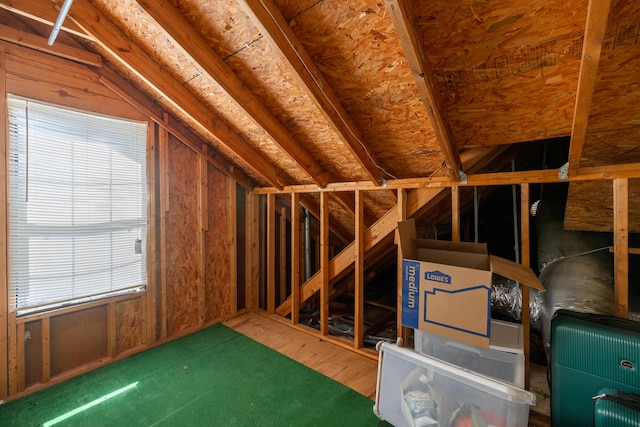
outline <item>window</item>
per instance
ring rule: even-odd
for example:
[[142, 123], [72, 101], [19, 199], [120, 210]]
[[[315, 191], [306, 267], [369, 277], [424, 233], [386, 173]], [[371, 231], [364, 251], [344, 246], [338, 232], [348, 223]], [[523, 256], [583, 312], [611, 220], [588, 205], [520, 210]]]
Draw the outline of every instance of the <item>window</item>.
[[12, 300], [19, 315], [127, 292], [143, 291], [146, 282], [146, 245], [147, 211], [146, 156], [147, 124], [81, 112], [12, 97], [8, 99], [9, 123], [9, 277]]

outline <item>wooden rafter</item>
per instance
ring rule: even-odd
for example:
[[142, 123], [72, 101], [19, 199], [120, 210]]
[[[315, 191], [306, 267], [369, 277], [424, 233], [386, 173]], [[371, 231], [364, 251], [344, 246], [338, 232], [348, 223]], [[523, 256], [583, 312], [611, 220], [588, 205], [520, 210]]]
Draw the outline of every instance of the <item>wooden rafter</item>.
[[331, 177], [293, 137], [270, 111], [252, 92], [240, 79], [221, 57], [210, 48], [206, 41], [172, 5], [167, 0], [137, 0], [138, 4], [153, 18], [182, 51], [198, 65], [206, 75], [218, 83], [221, 87], [236, 103], [250, 117], [271, 137], [273, 141], [309, 175], [314, 183], [322, 187], [330, 181]]
[[51, 54], [77, 62], [96, 67], [102, 67], [102, 60], [100, 56], [91, 52], [61, 43], [57, 43], [52, 46], [47, 45], [47, 39], [33, 34], [3, 25], [0, 25], [0, 39], [12, 43], [40, 51], [46, 53]]
[[436, 137], [445, 160], [445, 166], [447, 167], [450, 178], [455, 181], [460, 181], [460, 173], [461, 163], [459, 155], [456, 150], [451, 130], [438, 97], [438, 93], [436, 89], [432, 70], [424, 54], [421, 41], [416, 32], [410, 0], [386, 0], [386, 4], [395, 27], [409, 65], [413, 74], [418, 90], [427, 109]]
[[346, 146], [372, 181], [381, 185], [384, 173], [378, 165], [378, 160], [367, 148], [356, 125], [344, 109], [339, 100], [324, 77], [307, 52], [303, 45], [291, 29], [277, 7], [272, 0], [240, 0], [239, 3], [262, 33], [281, 54], [291, 66], [298, 81], [306, 92], [336, 131], [341, 135]]
[[574, 176], [578, 174], [583, 149], [586, 137], [588, 123], [600, 57], [611, 5], [611, 0], [590, 0], [587, 15], [581, 62], [572, 127], [568, 164], [568, 176]]
[[160, 94], [177, 109], [197, 122], [242, 159], [269, 182], [278, 187], [286, 184], [276, 167], [271, 164], [228, 125], [202, 104], [197, 98], [178, 82], [143, 50], [126, 36], [108, 20], [105, 16], [86, 0], [75, 0], [68, 16], [116, 60], [122, 64], [155, 91]]
[[[6, 10], [45, 24], [53, 26], [59, 14], [59, 12], [54, 2], [38, 1], [10, 0], [2, 0], [0, 7]], [[85, 39], [92, 39], [86, 33], [73, 22], [65, 20], [61, 29], [66, 32], [70, 33]]]

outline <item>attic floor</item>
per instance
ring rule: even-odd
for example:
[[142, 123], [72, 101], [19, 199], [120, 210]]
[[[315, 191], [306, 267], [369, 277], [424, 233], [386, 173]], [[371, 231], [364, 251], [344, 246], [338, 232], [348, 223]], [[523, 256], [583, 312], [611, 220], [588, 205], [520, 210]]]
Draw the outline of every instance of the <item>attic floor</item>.
[[[301, 363], [349, 387], [373, 400], [375, 399], [377, 375], [377, 362], [370, 358], [348, 350], [286, 325], [263, 314], [252, 312], [248, 312], [223, 323], [227, 326]], [[550, 427], [549, 410], [549, 391], [546, 380], [546, 368], [532, 363], [531, 370], [531, 384], [530, 389], [536, 393], [537, 405], [530, 410], [529, 427]]]

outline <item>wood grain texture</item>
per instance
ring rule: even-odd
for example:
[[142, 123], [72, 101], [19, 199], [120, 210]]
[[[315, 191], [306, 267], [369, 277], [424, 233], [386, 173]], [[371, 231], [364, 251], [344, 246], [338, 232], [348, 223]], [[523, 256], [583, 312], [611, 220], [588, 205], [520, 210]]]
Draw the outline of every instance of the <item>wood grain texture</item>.
[[375, 390], [377, 371], [377, 362], [371, 359], [322, 340], [256, 313], [247, 313], [232, 319], [228, 320], [224, 324], [241, 333], [339, 382], [372, 399], [375, 395]]
[[206, 212], [208, 219], [208, 229], [205, 233], [205, 245], [203, 249], [205, 260], [206, 318], [207, 322], [215, 319], [228, 317], [234, 312], [237, 303], [233, 297], [235, 284], [231, 282], [231, 270], [235, 268], [231, 263], [232, 240], [229, 216], [232, 212], [228, 209], [229, 203], [229, 192], [228, 177], [212, 166], [207, 168], [209, 197]]
[[198, 176], [197, 161], [198, 157], [196, 153], [170, 137], [168, 159], [168, 171], [170, 178], [168, 186], [169, 198], [169, 209], [166, 215], [166, 263], [163, 267], [166, 271], [166, 299], [167, 336], [170, 337], [182, 330], [192, 328], [199, 324], [198, 313], [198, 305], [199, 257], [202, 250], [199, 245], [199, 222], [197, 217], [194, 213], [198, 211], [198, 201], [197, 196]]

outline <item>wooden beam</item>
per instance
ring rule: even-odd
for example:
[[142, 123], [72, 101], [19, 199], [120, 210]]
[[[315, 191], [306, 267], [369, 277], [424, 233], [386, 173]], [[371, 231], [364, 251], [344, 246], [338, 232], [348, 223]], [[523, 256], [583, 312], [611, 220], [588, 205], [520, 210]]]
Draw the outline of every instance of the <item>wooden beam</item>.
[[203, 104], [181, 84], [177, 81], [159, 64], [152, 59], [144, 50], [131, 40], [109, 21], [109, 19], [86, 0], [75, 0], [69, 14], [69, 18], [91, 36], [95, 42], [111, 56], [171, 104], [183, 114], [199, 124], [223, 144], [236, 154], [267, 181], [276, 187], [280, 187], [287, 182], [281, 182], [280, 172], [228, 125], [215, 115], [213, 111]]
[[583, 148], [585, 142], [590, 112], [602, 47], [611, 6], [611, 0], [589, 0], [585, 30], [581, 63], [579, 74], [572, 128], [568, 162], [569, 166], [568, 171], [568, 176], [576, 176], [580, 167]]
[[320, 282], [320, 331], [323, 336], [329, 335], [329, 286], [330, 282], [329, 259], [329, 214], [328, 193], [322, 193], [320, 196], [320, 233], [319, 238], [320, 242], [320, 268], [319, 272]]
[[369, 151], [356, 125], [348, 114], [324, 77], [307, 52], [303, 45], [289, 26], [281, 12], [272, 0], [239, 0], [240, 4], [256, 25], [281, 55], [291, 66], [298, 82], [335, 130], [342, 138], [347, 148], [373, 183], [382, 184], [381, 177], [386, 175], [374, 154]]
[[640, 178], [640, 163], [599, 166], [581, 168], [580, 173], [576, 176], [566, 178], [559, 178], [559, 169], [554, 169], [478, 174], [468, 174], [466, 183], [453, 182], [449, 178], [440, 176], [391, 180], [387, 182], [384, 188], [373, 184], [369, 181], [333, 183], [320, 190], [316, 187], [304, 185], [285, 186], [281, 190], [271, 187], [259, 187], [252, 190], [252, 194], [287, 193], [295, 192], [302, 193], [333, 192], [348, 192], [357, 190], [370, 191], [388, 189], [410, 189], [427, 188], [440, 189], [454, 186], [463, 187], [502, 185], [518, 185], [524, 183], [532, 184], [539, 183], [560, 183], [584, 181], [609, 180], [620, 178]]
[[363, 192], [358, 189], [355, 193], [356, 206], [355, 229], [355, 261], [354, 276], [355, 274], [354, 289], [354, 340], [353, 344], [356, 349], [363, 347], [364, 343], [364, 262], [365, 257], [364, 248], [364, 213]]
[[614, 242], [614, 279], [616, 315], [623, 318], [628, 318], [629, 288], [628, 269], [629, 265], [628, 258], [629, 254], [628, 243], [629, 230], [628, 225], [629, 184], [627, 178], [622, 178], [613, 180]]
[[51, 379], [51, 344], [50, 321], [50, 317], [44, 317], [41, 322], [42, 328], [42, 383], [49, 383]]
[[299, 195], [293, 192], [291, 195], [291, 297], [289, 298], [291, 306], [290, 310], [291, 314], [291, 324], [296, 325], [299, 321], [299, 309], [300, 305], [299, 298], [300, 274], [300, 212]]
[[96, 67], [102, 67], [102, 59], [100, 55], [81, 49], [70, 46], [59, 42], [54, 44], [54, 46], [49, 46], [45, 38], [4, 25], [0, 25], [0, 39], [12, 43], [29, 48], [77, 62]]
[[307, 173], [316, 184], [322, 187], [331, 180], [328, 174], [287, 130], [261, 101], [251, 91], [217, 53], [212, 50], [206, 41], [176, 9], [167, 0], [136, 0], [141, 7], [155, 20], [176, 45], [202, 69], [204, 73], [217, 82], [220, 86], [252, 120], [258, 124], [286, 154], [294, 160], [299, 167]]
[[267, 290], [267, 313], [272, 315], [275, 311], [275, 289], [276, 285], [275, 280], [276, 259], [275, 248], [276, 238], [275, 224], [276, 202], [274, 193], [267, 196], [267, 278], [266, 282]]
[[[190, 130], [171, 117], [167, 120], [164, 119], [164, 110], [152, 102], [139, 91], [115, 73], [115, 72], [106, 66], [94, 72], [100, 75], [99, 80], [102, 84], [111, 90], [136, 109], [164, 128], [179, 140], [205, 158], [214, 166], [232, 178], [245, 188], [250, 191], [255, 185], [249, 177], [236, 167], [226, 158], [217, 152], [205, 151], [206, 144], [201, 139]], [[202, 144], [196, 144], [198, 140]]]
[[[397, 287], [396, 298], [396, 321], [397, 337], [401, 344], [401, 346], [408, 344], [409, 329], [402, 324], [402, 299], [403, 277], [402, 270], [403, 254], [400, 246], [398, 242], [399, 237], [396, 228], [396, 237], [395, 235], [397, 250]], [[407, 219], [407, 215], [406, 211], [407, 207], [406, 203], [407, 199], [407, 192], [403, 189], [398, 189], [397, 192], [398, 197], [397, 210], [398, 221], [403, 221]]]
[[[53, 27], [59, 15], [59, 10], [54, 2], [50, 1], [35, 1], [13, 0], [2, 0], [0, 7], [6, 10], [36, 21]], [[72, 22], [66, 19], [61, 28], [61, 30], [85, 39], [92, 39], [82, 29]]]
[[441, 104], [431, 68], [423, 49], [421, 40], [416, 31], [415, 22], [412, 11], [412, 0], [386, 0], [386, 4], [395, 27], [401, 44], [417, 85], [418, 90], [426, 107], [447, 168], [449, 177], [454, 181], [461, 181], [460, 171], [462, 164], [453, 139], [452, 133]]
[[208, 198], [209, 194], [208, 179], [208, 163], [204, 156], [198, 156], [197, 160], [198, 174], [197, 203], [197, 217], [198, 227], [197, 236], [198, 254], [199, 252], [197, 271], [197, 309], [198, 323], [201, 327], [205, 325], [207, 320], [206, 317], [207, 306], [205, 276], [206, 266], [206, 234], [209, 229], [209, 203]]
[[279, 254], [278, 258], [279, 276], [279, 295], [278, 304], [281, 304], [286, 298], [287, 272], [287, 224], [287, 215], [286, 208], [282, 207], [280, 211], [279, 230]]
[[[521, 250], [521, 266], [530, 267], [530, 223], [529, 219], [530, 193], [529, 184], [520, 184], [521, 193], [520, 198], [520, 236], [521, 242], [520, 246]], [[522, 299], [522, 306], [521, 321], [523, 329], [525, 362], [525, 389], [529, 389], [530, 379], [530, 339], [531, 335], [530, 326], [530, 290], [529, 286], [521, 285]]]
[[145, 295], [145, 330], [143, 330], [143, 343], [150, 345], [155, 344], [157, 335], [157, 309], [158, 305], [157, 296], [159, 285], [158, 271], [157, 268], [160, 261], [160, 256], [158, 242], [159, 220], [158, 209], [160, 197], [156, 188], [159, 164], [159, 127], [157, 123], [150, 122], [149, 127], [147, 147], [147, 214], [148, 220], [146, 250], [147, 256], [147, 283]]
[[451, 186], [451, 197], [452, 229], [452, 236], [451, 240], [455, 242], [460, 242], [460, 203], [459, 186]]

